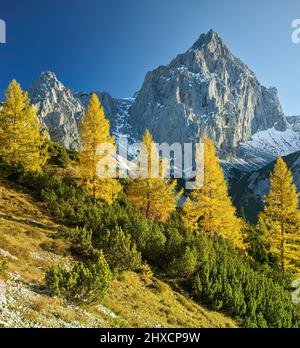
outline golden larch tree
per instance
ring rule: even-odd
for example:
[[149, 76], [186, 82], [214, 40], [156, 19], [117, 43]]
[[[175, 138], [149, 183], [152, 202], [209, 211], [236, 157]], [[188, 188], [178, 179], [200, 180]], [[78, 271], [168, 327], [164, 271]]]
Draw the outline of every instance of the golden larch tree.
[[226, 239], [231, 241], [237, 247], [244, 249], [245, 247], [243, 240], [242, 227], [241, 219], [237, 218], [235, 209], [228, 194], [228, 190], [223, 171], [220, 165], [219, 159], [217, 158], [215, 146], [211, 140], [205, 138], [204, 143], [204, 160], [202, 164], [204, 175], [203, 185], [193, 191], [187, 199], [183, 208], [183, 220], [185, 227], [194, 231], [220, 235]]
[[167, 165], [166, 161], [160, 158], [155, 144], [149, 130], [146, 130], [142, 142], [143, 146], [142, 155], [144, 159], [140, 169], [138, 178], [132, 181], [128, 190], [128, 198], [132, 203], [143, 215], [152, 220], [166, 222], [169, 218], [171, 213], [176, 209], [177, 203], [183, 192], [176, 192], [177, 181], [170, 178], [165, 178], [167, 170]]
[[0, 111], [0, 156], [9, 164], [21, 164], [26, 170], [39, 171], [45, 163], [47, 159], [47, 148], [45, 138], [40, 131], [40, 125], [37, 116], [36, 110], [30, 103], [27, 92], [23, 92], [19, 83], [14, 79], [10, 84], [5, 95], [5, 100]]
[[114, 156], [106, 153], [99, 153], [99, 146], [104, 145], [111, 145], [112, 148], [115, 148], [114, 137], [110, 137], [110, 125], [109, 120], [106, 119], [104, 110], [96, 94], [92, 94], [88, 107], [80, 127], [80, 138], [82, 147], [80, 153], [79, 173], [81, 186], [87, 191], [94, 201], [101, 201], [110, 204], [116, 199], [121, 189], [121, 186], [118, 180], [114, 177], [103, 177], [99, 176], [98, 167], [101, 161], [101, 165], [109, 167], [116, 166], [116, 162]]
[[293, 177], [284, 160], [280, 157], [275, 164], [274, 169], [270, 176], [270, 193], [264, 199], [265, 207], [263, 212], [260, 216], [260, 223], [265, 225], [266, 229], [266, 238], [271, 246], [271, 251], [279, 257], [282, 273], [289, 268], [299, 273], [299, 268], [295, 267], [300, 265], [300, 213], [298, 209], [298, 195], [295, 184], [293, 182]]

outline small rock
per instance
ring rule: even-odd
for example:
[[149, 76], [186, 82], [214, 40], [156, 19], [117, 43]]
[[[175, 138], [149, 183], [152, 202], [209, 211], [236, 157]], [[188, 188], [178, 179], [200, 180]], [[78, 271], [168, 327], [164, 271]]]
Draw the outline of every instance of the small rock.
[[98, 308], [99, 311], [111, 317], [112, 318], [117, 318], [117, 315], [109, 309], [106, 307], [102, 305], [99, 305]]
[[0, 248], [0, 255], [4, 257], [7, 257], [13, 260], [18, 260], [18, 258], [16, 256], [12, 255], [7, 251]]

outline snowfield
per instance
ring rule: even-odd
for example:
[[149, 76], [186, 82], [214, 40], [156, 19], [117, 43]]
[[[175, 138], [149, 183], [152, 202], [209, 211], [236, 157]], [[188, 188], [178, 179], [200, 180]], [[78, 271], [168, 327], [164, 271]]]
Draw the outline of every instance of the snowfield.
[[280, 156], [285, 156], [300, 150], [300, 133], [290, 129], [283, 131], [279, 131], [274, 128], [263, 131], [261, 131], [253, 135], [251, 140], [243, 143], [240, 143], [238, 151], [238, 159], [231, 164], [234, 166], [239, 166], [252, 169], [259, 168], [269, 163]]

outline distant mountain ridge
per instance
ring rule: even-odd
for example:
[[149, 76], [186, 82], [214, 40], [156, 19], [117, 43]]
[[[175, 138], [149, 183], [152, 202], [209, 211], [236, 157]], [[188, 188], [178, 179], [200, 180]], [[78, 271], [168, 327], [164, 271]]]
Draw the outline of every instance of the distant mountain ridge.
[[[236, 167], [245, 170], [262, 167], [280, 155], [286, 155], [300, 148], [300, 130], [294, 124], [290, 125], [281, 108], [276, 88], [266, 88], [260, 84], [252, 71], [239, 59], [232, 54], [215, 31], [211, 30], [207, 34], [203, 34], [186, 53], [178, 55], [171, 63], [147, 73], [142, 87], [133, 98], [117, 99], [104, 92], [96, 92], [111, 123], [111, 130], [117, 137], [121, 134], [128, 134], [132, 142], [141, 138], [146, 129], [150, 130], [156, 142], [179, 143], [195, 141], [201, 136], [212, 138], [216, 145], [220, 157], [226, 168]], [[52, 72], [45, 72], [37, 79], [29, 90], [29, 95], [33, 103], [37, 105], [39, 118], [47, 129], [52, 139], [69, 148], [76, 149], [79, 145], [78, 127], [81, 121], [91, 93], [75, 93], [63, 85]]]
[[[230, 183], [230, 194], [236, 207], [237, 207], [240, 213], [245, 213], [246, 217], [250, 219], [251, 222], [255, 222], [258, 214], [263, 208], [263, 197], [268, 194], [270, 189], [270, 175], [274, 168], [275, 162], [274, 161], [263, 167], [247, 173], [243, 173], [238, 170], [233, 170], [229, 183]], [[284, 160], [287, 164], [293, 175], [293, 180], [297, 188], [297, 191], [300, 192], [300, 150], [283, 157]]]

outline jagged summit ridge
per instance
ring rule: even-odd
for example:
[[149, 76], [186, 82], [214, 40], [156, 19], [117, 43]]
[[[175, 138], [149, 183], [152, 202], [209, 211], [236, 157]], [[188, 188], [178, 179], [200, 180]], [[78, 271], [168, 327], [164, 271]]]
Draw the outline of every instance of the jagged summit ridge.
[[217, 32], [216, 32], [212, 29], [210, 29], [207, 34], [203, 33], [202, 32], [198, 39], [193, 45], [192, 48], [194, 49], [198, 49], [202, 47], [211, 43], [219, 43], [223, 44], [223, 43], [219, 36]]

